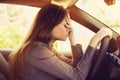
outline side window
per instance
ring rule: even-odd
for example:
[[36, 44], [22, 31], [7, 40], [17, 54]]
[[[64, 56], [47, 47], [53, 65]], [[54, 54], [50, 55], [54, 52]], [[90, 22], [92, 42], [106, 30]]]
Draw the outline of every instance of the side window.
[[12, 49], [16, 47], [24, 38], [27, 32], [30, 27], [33, 20], [36, 14], [39, 9], [34, 7], [22, 6], [18, 5], [4, 4], [0, 4], [0, 48], [12, 48]]

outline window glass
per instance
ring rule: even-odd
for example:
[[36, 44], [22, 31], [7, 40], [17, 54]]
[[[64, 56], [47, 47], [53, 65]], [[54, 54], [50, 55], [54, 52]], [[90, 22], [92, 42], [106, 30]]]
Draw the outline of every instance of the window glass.
[[104, 2], [107, 0], [79, 0], [76, 4], [76, 6], [92, 15], [93, 16], [105, 24], [109, 27], [111, 28], [120, 34], [120, 0], [110, 0], [115, 2], [112, 3], [114, 4], [109, 5]]
[[15, 47], [22, 41], [31, 25], [34, 18], [36, 14], [39, 9], [39, 8], [24, 6], [17, 5], [5, 4], [0, 4], [0, 48], [13, 48]]

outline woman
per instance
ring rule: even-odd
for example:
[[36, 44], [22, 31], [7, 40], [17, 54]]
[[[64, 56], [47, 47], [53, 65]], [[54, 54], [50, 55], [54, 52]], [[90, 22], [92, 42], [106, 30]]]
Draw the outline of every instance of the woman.
[[[74, 40], [73, 32], [73, 28], [72, 28], [68, 11], [63, 8], [62, 6], [58, 6], [53, 4], [49, 4], [45, 6], [38, 12], [38, 13], [35, 21], [28, 35], [28, 36], [21, 47], [10, 55], [10, 72], [11, 80], [61, 80], [59, 79], [66, 80], [85, 80], [86, 77], [89, 70], [91, 60], [91, 56], [89, 59], [88, 55], [86, 59], [85, 55], [80, 61], [80, 58], [75, 56], [80, 56], [77, 54], [81, 54], [77, 50], [76, 44]], [[58, 54], [53, 48], [53, 45], [57, 39], [58, 40], [64, 41], [68, 38], [66, 37], [69, 37], [70, 45], [71, 43], [73, 57], [72, 61], [59, 55]], [[90, 42], [90, 48], [91, 46], [94, 50], [95, 49], [98, 43], [103, 37], [108, 36], [112, 37], [112, 33], [111, 30], [107, 29], [101, 29], [92, 39]], [[87, 51], [85, 54], [91, 55], [93, 53], [88, 54]]]

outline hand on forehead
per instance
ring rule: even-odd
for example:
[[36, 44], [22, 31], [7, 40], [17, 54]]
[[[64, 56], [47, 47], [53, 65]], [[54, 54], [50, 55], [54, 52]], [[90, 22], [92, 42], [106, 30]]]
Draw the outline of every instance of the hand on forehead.
[[70, 15], [68, 13], [66, 17], [65, 16], [65, 20], [66, 20], [68, 24], [72, 24], [71, 23]]

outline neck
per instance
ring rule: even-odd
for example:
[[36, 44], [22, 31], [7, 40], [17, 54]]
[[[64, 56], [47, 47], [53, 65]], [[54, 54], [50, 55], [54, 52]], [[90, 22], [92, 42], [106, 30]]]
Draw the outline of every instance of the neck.
[[49, 47], [53, 48], [53, 43], [54, 45], [55, 40], [51, 40], [48, 45], [49, 45]]

